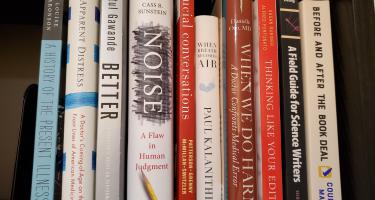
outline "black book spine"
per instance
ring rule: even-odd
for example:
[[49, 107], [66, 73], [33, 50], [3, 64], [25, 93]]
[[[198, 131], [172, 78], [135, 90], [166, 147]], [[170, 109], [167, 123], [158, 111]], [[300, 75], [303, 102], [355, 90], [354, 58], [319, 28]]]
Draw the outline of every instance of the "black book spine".
[[278, 0], [279, 57], [280, 71], [280, 84], [282, 128], [283, 156], [283, 171], [284, 199], [297, 200], [307, 199], [308, 195], [307, 188], [307, 183], [305, 137], [304, 112], [303, 86], [302, 79], [302, 69], [301, 52], [300, 31], [299, 18], [298, 1]]

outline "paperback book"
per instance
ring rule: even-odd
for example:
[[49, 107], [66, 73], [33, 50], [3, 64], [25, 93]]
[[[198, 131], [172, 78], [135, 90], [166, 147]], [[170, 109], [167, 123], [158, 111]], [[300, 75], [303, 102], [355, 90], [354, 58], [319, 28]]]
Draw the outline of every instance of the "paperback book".
[[75, 1], [71, 0], [69, 5], [68, 22], [67, 63], [65, 97], [64, 141], [62, 192], [62, 199], [94, 199], [95, 191], [96, 149], [97, 103], [98, 68], [99, 58], [99, 27], [100, 17], [99, 0], [85, 1]]
[[331, 26], [330, 19], [330, 5], [328, 0], [318, 1], [313, 1], [305, 0], [299, 3], [301, 28], [303, 70], [302, 68], [303, 78], [304, 100], [306, 137], [307, 171], [308, 199], [342, 199], [341, 192], [341, 186], [339, 156], [335, 90]]
[[46, 0], [44, 7], [43, 29], [41, 47], [39, 75], [39, 84], [37, 106], [34, 150], [31, 192], [31, 199], [41, 198], [54, 200], [55, 186], [55, 177], [57, 148], [58, 116], [58, 109], [60, 93], [62, 55], [64, 36], [63, 31], [64, 7], [67, 1], [61, 0]]
[[258, 199], [283, 199], [282, 172], [281, 145], [280, 114], [279, 77], [278, 54], [276, 11], [276, 1], [261, 0], [257, 0], [256, 12], [256, 22], [254, 27], [258, 27], [256, 35], [259, 45], [256, 49], [257, 53], [255, 58], [257, 63], [255, 68], [257, 82], [256, 83], [256, 105], [257, 114], [256, 118], [257, 124], [257, 137], [259, 138], [257, 146], [258, 158], [258, 188]]
[[299, 16], [298, 1], [292, 1], [278, 0], [278, 7], [279, 52], [280, 78], [281, 115], [282, 121], [281, 126], [283, 150], [283, 173], [284, 199], [307, 199], [307, 181], [305, 143], [304, 109], [302, 68], [300, 31]]

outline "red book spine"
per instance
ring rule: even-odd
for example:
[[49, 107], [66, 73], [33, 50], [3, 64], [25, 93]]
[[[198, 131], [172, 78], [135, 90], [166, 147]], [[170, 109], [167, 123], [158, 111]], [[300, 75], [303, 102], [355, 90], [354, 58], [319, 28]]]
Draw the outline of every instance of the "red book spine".
[[178, 11], [177, 26], [177, 83], [177, 100], [176, 107], [177, 117], [176, 121], [177, 137], [177, 168], [176, 172], [177, 182], [177, 193], [176, 195], [178, 200], [196, 200], [196, 136], [195, 91], [195, 59], [195, 45], [194, 10], [194, 0], [179, 0], [177, 7]]
[[251, 0], [242, 1], [234, 0], [227, 0], [227, 23], [226, 27], [227, 47], [227, 79], [227, 137], [228, 141], [227, 146], [228, 174], [228, 200], [257, 199], [256, 172], [255, 116], [254, 105], [254, 82], [253, 59], [253, 46], [252, 17], [253, 9]]
[[279, 76], [278, 61], [277, 23], [276, 2], [275, 0], [258, 0], [258, 13], [259, 41], [259, 75], [260, 97], [260, 115], [261, 149], [262, 192], [261, 192], [263, 199], [267, 200], [272, 199], [277, 199], [279, 200], [283, 198], [282, 189], [282, 178], [281, 139], [280, 116]]

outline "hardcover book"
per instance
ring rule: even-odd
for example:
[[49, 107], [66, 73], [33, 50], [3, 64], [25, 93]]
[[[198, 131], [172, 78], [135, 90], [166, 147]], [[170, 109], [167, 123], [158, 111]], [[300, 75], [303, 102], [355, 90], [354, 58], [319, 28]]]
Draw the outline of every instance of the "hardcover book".
[[197, 199], [222, 199], [222, 192], [221, 147], [220, 102], [219, 83], [220, 85], [219, 76], [219, 26], [218, 18], [214, 16], [205, 15], [195, 16], [195, 32], [196, 36], [195, 47], [195, 70], [196, 82], [195, 86], [196, 94], [196, 121], [197, 169]]
[[259, 45], [256, 49], [257, 53], [255, 59], [257, 63], [255, 68], [256, 76], [256, 105], [257, 137], [259, 139], [257, 144], [258, 164], [258, 190], [258, 199], [283, 199], [282, 182], [282, 170], [281, 147], [280, 112], [279, 79], [277, 30], [276, 15], [276, 1], [261, 0], [257, 0], [256, 13], [256, 22], [254, 27], [257, 27], [257, 32], [256, 34]]
[[39, 75], [39, 84], [36, 117], [35, 137], [33, 163], [32, 182], [30, 199], [42, 198], [47, 199], [54, 199], [56, 160], [57, 151], [56, 147], [58, 123], [58, 109], [60, 93], [62, 54], [64, 37], [63, 30], [63, 20], [64, 8], [66, 1], [62, 0], [46, 0], [44, 7], [43, 29], [41, 47]]
[[311, 1], [305, 0], [299, 3], [300, 12], [302, 46], [303, 76], [303, 82], [306, 136], [306, 140], [308, 195], [308, 199], [342, 199], [341, 190], [338, 139], [334, 74], [334, 70], [331, 29], [330, 16], [330, 8], [328, 0], [320, 1]]
[[173, 149], [173, 120], [174, 116], [173, 107], [173, 5], [172, 0], [159, 0], [152, 3], [146, 0], [130, 0], [129, 5], [129, 87], [128, 128], [128, 141], [127, 186], [127, 199], [137, 199], [142, 200], [155, 199], [172, 200], [174, 196], [173, 173], [174, 166]]
[[226, 81], [227, 89], [226, 93], [227, 103], [227, 151], [228, 173], [228, 198], [233, 200], [238, 199], [257, 199], [256, 170], [256, 147], [255, 140], [256, 134], [255, 130], [254, 91], [253, 54], [252, 11], [253, 13], [252, 1], [236, 1], [228, 0], [227, 5], [226, 14], [227, 18], [226, 25], [226, 47], [228, 48], [226, 52]]
[[304, 108], [301, 53], [299, 15], [298, 2], [294, 1], [278, 0], [278, 25], [279, 35], [278, 33], [279, 45], [280, 85], [282, 129], [283, 159], [283, 173], [284, 199], [307, 199], [307, 181], [305, 143]]
[[66, 77], [65, 100], [64, 139], [62, 194], [62, 199], [94, 199], [95, 191], [96, 149], [97, 103], [98, 70], [99, 54], [99, 23], [100, 21], [99, 0], [85, 1], [75, 1], [71, 0], [69, 5], [68, 22], [67, 66]]
[[196, 199], [196, 127], [195, 104], [195, 50], [195, 34], [194, 11], [194, 0], [177, 0], [177, 52], [176, 60], [177, 68], [176, 95], [177, 99], [176, 104], [176, 119], [177, 141], [177, 168], [176, 172], [177, 182], [177, 199], [184, 200], [191, 200]]
[[127, 15], [123, 5], [126, 1], [120, 0], [118, 1], [104, 0], [101, 3], [100, 49], [99, 53], [98, 100], [97, 131], [97, 157], [95, 195], [95, 199], [111, 199], [116, 200], [124, 199], [124, 174], [125, 168], [123, 160], [125, 159], [124, 144], [125, 146], [124, 138], [123, 119], [126, 114], [122, 112], [123, 104], [123, 81], [124, 83], [123, 74], [124, 69], [123, 62], [123, 50], [122, 41], [127, 39], [123, 35], [123, 15]]

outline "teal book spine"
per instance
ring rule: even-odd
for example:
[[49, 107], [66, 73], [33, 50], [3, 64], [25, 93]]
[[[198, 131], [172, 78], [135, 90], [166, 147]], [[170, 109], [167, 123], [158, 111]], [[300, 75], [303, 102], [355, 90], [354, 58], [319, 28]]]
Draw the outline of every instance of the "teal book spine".
[[56, 164], [56, 144], [58, 121], [58, 109], [60, 93], [60, 84], [62, 56], [63, 38], [63, 22], [64, 0], [46, 0], [44, 7], [43, 31], [42, 35], [40, 61], [39, 76], [39, 84], [37, 105], [36, 122], [35, 135], [34, 154], [31, 193], [30, 199], [54, 199], [54, 192]]

